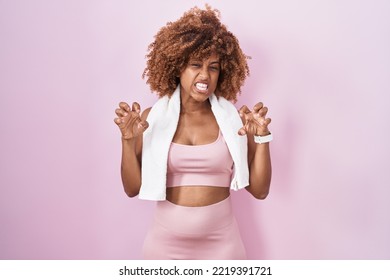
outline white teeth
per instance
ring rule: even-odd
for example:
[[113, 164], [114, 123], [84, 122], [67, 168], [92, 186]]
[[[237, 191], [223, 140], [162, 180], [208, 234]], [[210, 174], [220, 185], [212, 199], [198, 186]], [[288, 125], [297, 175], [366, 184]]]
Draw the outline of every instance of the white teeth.
[[196, 83], [195, 85], [197, 89], [203, 91], [207, 90], [208, 86], [207, 84], [201, 83]]

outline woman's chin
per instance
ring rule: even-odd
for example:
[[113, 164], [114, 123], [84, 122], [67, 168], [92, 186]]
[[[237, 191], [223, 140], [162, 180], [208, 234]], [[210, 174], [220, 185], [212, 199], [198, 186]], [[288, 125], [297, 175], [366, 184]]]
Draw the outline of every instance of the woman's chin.
[[211, 94], [212, 93], [208, 90], [199, 90], [195, 88], [193, 91], [193, 95], [192, 96], [197, 99], [202, 99], [204, 100], [208, 99]]
[[203, 94], [199, 93], [195, 93], [197, 94], [194, 94], [191, 96], [195, 101], [200, 102], [206, 102], [204, 101], [208, 100], [209, 96], [209, 94], [201, 93]]

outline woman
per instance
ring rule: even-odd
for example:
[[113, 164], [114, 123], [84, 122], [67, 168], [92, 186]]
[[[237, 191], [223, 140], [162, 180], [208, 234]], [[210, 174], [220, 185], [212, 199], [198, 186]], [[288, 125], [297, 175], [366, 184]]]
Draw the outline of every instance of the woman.
[[218, 11], [207, 7], [203, 10], [196, 7], [186, 12], [177, 22], [169, 23], [159, 31], [149, 49], [147, 65], [143, 75], [153, 91], [158, 93], [160, 98], [154, 106], [141, 113], [140, 105], [134, 101], [131, 107], [123, 101], [116, 110], [117, 117], [114, 121], [119, 126], [122, 136], [122, 154], [121, 173], [124, 189], [128, 196], [158, 201], [154, 222], [145, 240], [143, 254], [145, 259], [246, 259], [245, 251], [231, 207], [230, 191], [244, 188], [257, 199], [264, 199], [268, 195], [271, 178], [269, 143], [272, 139], [268, 126], [271, 121], [266, 115], [268, 110], [260, 102], [251, 109], [244, 105], [238, 112], [229, 100], [235, 102], [245, 79], [249, 73], [246, 57], [241, 50], [237, 38], [220, 23]]

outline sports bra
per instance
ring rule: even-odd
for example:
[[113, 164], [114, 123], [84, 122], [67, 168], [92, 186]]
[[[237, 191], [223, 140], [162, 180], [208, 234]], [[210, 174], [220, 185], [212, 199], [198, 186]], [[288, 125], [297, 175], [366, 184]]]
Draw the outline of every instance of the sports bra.
[[220, 131], [218, 137], [213, 143], [201, 145], [187, 145], [175, 143], [171, 143], [168, 155], [167, 178], [167, 187], [186, 186], [203, 186], [230, 187], [231, 179], [233, 171], [233, 165], [234, 163], [224, 138]]

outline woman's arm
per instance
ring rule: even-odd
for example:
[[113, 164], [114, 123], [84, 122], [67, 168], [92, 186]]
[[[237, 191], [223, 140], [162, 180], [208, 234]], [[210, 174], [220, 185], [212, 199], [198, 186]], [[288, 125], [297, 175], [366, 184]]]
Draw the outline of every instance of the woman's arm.
[[122, 136], [122, 148], [121, 171], [121, 177], [125, 193], [130, 197], [138, 195], [140, 189], [141, 183], [142, 150], [142, 142], [143, 132], [147, 129], [148, 125], [146, 121], [150, 108], [146, 109], [141, 116], [139, 115], [140, 107], [137, 103], [133, 103], [132, 109], [125, 103], [121, 101], [120, 106], [116, 111], [118, 117], [114, 120], [121, 130]]
[[129, 197], [133, 197], [138, 195], [140, 189], [141, 183], [141, 158], [142, 148], [138, 150], [137, 142], [143, 141], [138, 138], [143, 138], [142, 137], [133, 138], [127, 140], [122, 138], [122, 148], [121, 171], [121, 175], [123, 187], [125, 192]]
[[270, 152], [270, 144], [268, 143], [259, 144], [254, 142], [254, 135], [261, 136], [265, 136], [270, 134], [268, 126], [272, 119], [265, 117], [268, 111], [267, 107], [263, 107], [263, 103], [259, 103], [254, 106], [253, 111], [251, 111], [245, 106], [242, 107], [239, 112], [243, 122], [244, 127], [240, 129], [239, 134], [242, 135], [247, 135], [248, 139], [248, 155], [249, 177], [249, 186], [246, 187], [247, 191], [251, 193], [256, 199], [265, 199], [269, 193], [272, 171]]
[[254, 142], [253, 135], [248, 135], [248, 152], [249, 178], [249, 184], [246, 188], [255, 198], [260, 199], [265, 199], [269, 192], [270, 185], [272, 173], [270, 150], [269, 143], [258, 144]]

